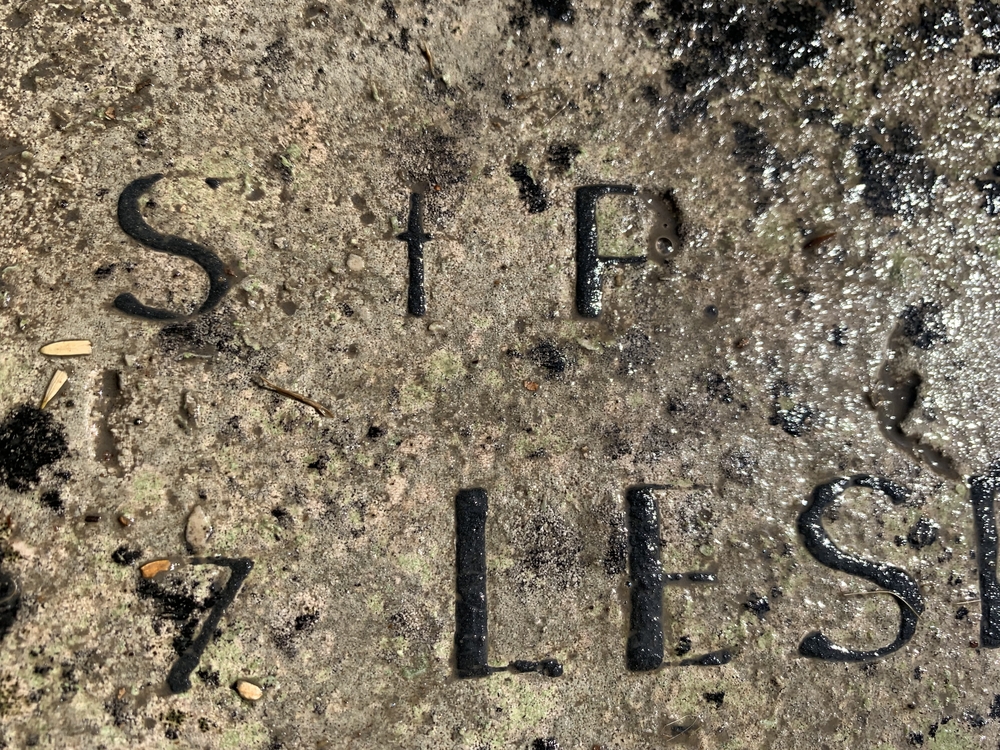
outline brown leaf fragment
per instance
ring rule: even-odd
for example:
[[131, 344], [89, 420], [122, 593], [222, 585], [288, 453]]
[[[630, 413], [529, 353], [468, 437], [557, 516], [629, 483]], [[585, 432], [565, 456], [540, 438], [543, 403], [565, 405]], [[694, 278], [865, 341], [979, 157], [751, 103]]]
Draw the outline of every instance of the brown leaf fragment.
[[171, 567], [171, 562], [167, 559], [161, 559], [147, 563], [140, 568], [140, 571], [143, 577], [147, 579], [151, 578], [162, 572], [168, 571]]

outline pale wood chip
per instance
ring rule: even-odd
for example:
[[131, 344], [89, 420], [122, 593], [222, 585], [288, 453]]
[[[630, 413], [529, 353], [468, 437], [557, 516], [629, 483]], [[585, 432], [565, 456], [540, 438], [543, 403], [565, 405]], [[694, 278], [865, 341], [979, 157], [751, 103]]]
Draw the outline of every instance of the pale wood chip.
[[151, 578], [162, 572], [168, 571], [171, 567], [171, 562], [166, 559], [151, 561], [140, 568], [141, 573], [144, 578]]
[[44, 409], [51, 400], [56, 396], [68, 379], [67, 372], [58, 369], [53, 375], [51, 379], [40, 403], [40, 409]]
[[47, 344], [40, 349], [40, 353], [44, 355], [55, 356], [69, 356], [88, 355], [92, 353], [92, 345], [90, 340], [65, 340]]

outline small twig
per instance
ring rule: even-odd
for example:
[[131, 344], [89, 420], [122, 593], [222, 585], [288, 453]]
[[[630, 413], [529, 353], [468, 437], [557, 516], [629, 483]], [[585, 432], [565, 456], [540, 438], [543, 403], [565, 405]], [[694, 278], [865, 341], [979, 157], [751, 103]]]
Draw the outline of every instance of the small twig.
[[844, 592], [840, 593], [840, 596], [854, 596], [878, 594], [887, 594], [892, 596], [905, 605], [915, 616], [919, 618], [919, 614], [905, 599], [895, 592], [887, 589], [880, 589], [878, 590], [872, 590], [856, 592]]
[[322, 416], [332, 418], [336, 416], [331, 410], [319, 403], [299, 393], [283, 388], [260, 376], [257, 376], [258, 385], [262, 387], [275, 392], [302, 403], [313, 408]]
[[982, 599], [978, 598], [974, 598], [976, 599], [963, 600], [958, 602], [959, 604], [980, 603]]

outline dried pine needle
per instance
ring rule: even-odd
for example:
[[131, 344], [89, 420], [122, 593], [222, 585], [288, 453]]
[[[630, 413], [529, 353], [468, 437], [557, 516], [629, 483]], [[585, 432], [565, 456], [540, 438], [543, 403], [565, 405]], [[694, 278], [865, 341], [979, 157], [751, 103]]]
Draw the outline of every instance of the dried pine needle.
[[689, 715], [686, 715], [665, 725], [665, 728], [673, 727], [680, 728], [675, 725], [682, 725], [691, 720], [691, 723], [681, 729], [665, 741], [669, 743], [686, 734], [690, 731], [700, 726], [701, 722], [697, 716]]
[[47, 405], [59, 392], [68, 379], [67, 372], [58, 369], [53, 375], [51, 379], [40, 403], [40, 409], [44, 409]]
[[92, 353], [92, 345], [90, 340], [65, 340], [63, 341], [53, 342], [40, 348], [40, 354], [51, 356], [69, 356], [88, 355]]
[[332, 418], [336, 416], [331, 410], [319, 403], [299, 393], [283, 388], [258, 375], [257, 381], [260, 386], [273, 391], [311, 407], [317, 411], [322, 416]]

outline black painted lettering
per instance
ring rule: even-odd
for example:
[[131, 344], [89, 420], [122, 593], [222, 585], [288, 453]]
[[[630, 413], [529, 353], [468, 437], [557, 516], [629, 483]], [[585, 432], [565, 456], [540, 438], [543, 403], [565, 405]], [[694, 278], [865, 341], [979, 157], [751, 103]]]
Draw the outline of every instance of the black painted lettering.
[[[626, 650], [626, 664], [629, 671], [649, 671], [659, 668], [664, 660], [663, 601], [664, 581], [678, 582], [686, 579], [692, 582], [717, 583], [717, 575], [711, 572], [699, 571], [687, 573], [663, 573], [662, 568], [658, 503], [655, 494], [656, 490], [669, 489], [663, 485], [641, 485], [628, 488], [626, 495], [629, 551], [630, 627]], [[727, 649], [682, 660], [679, 666], [715, 666], [728, 663], [733, 657]]]
[[216, 599], [197, 636], [180, 656], [170, 670], [167, 677], [167, 685], [173, 693], [184, 693], [191, 688], [190, 676], [197, 667], [201, 657], [214, 635], [228, 606], [234, 601], [244, 581], [253, 568], [253, 561], [246, 558], [207, 557], [209, 558], [192, 558], [190, 562], [196, 565], [212, 565], [228, 567], [230, 572], [226, 585]]
[[[142, 218], [139, 208], [139, 198], [162, 178], [163, 174], [155, 174], [137, 179], [127, 185], [119, 197], [117, 213], [119, 225], [126, 234], [154, 250], [190, 259], [199, 265], [209, 277], [209, 292], [196, 314], [204, 313], [215, 307], [227, 293], [229, 284], [222, 261], [209, 249], [197, 243], [176, 236], [161, 234], [150, 227]], [[154, 320], [174, 320], [185, 316], [167, 310], [146, 306], [130, 293], [121, 293], [112, 302], [117, 309], [127, 314]]]
[[977, 562], [981, 605], [980, 646], [987, 648], [1000, 648], [1000, 584], [997, 580], [997, 560], [998, 538], [995, 516], [994, 499], [1000, 483], [1000, 475], [992, 474], [970, 478], [970, 488], [977, 539]]
[[407, 310], [409, 314], [419, 317], [423, 316], [426, 311], [425, 276], [423, 250], [423, 243], [433, 239], [431, 235], [424, 233], [423, 228], [423, 217], [422, 196], [415, 192], [410, 195], [410, 206], [407, 231], [397, 235], [397, 239], [407, 242], [408, 270]]
[[483, 677], [508, 669], [520, 673], [537, 672], [549, 677], [560, 677], [563, 673], [563, 667], [556, 659], [548, 658], [539, 661], [517, 660], [511, 662], [505, 667], [492, 667], [487, 664], [488, 610], [486, 587], [486, 539], [485, 535], [488, 506], [488, 496], [485, 489], [460, 489], [455, 501], [456, 545], [456, 585], [457, 593], [455, 613], [456, 621], [455, 645], [456, 651], [456, 671], [459, 678]]
[[599, 198], [612, 194], [635, 195], [638, 191], [634, 186], [622, 185], [589, 185], [577, 188], [575, 209], [576, 219], [576, 263], [577, 269], [576, 292], [576, 305], [578, 313], [583, 317], [594, 318], [599, 317], [602, 306], [602, 293], [603, 267], [609, 263], [628, 264], [642, 263], [646, 261], [646, 256], [616, 257], [603, 257], [599, 255], [596, 208]]
[[486, 586], [486, 557], [485, 534], [488, 500], [486, 490], [478, 489], [462, 489], [456, 497], [455, 505], [456, 533], [456, 657], [457, 673], [460, 678], [487, 676], [491, 671], [487, 664], [488, 613]]
[[658, 506], [653, 486], [630, 487], [627, 491], [627, 509], [629, 553], [630, 596], [631, 601], [630, 630], [627, 642], [626, 661], [630, 671], [646, 671], [658, 668], [663, 662], [663, 636], [662, 615], [663, 581]]
[[805, 656], [834, 661], [848, 662], [878, 659], [899, 650], [914, 635], [918, 616], [924, 611], [924, 604], [916, 582], [906, 571], [885, 563], [875, 563], [842, 551], [830, 539], [822, 525], [822, 513], [850, 487], [865, 487], [884, 493], [895, 505], [904, 502], [910, 493], [907, 489], [884, 478], [865, 475], [857, 475], [849, 478], [839, 478], [817, 486], [813, 491], [809, 504], [798, 518], [798, 528], [807, 549], [817, 561], [829, 568], [863, 578], [880, 587], [893, 593], [900, 612], [900, 626], [895, 640], [887, 646], [868, 651], [856, 651], [835, 645], [828, 637], [818, 631], [808, 634], [799, 645], [799, 653]]

